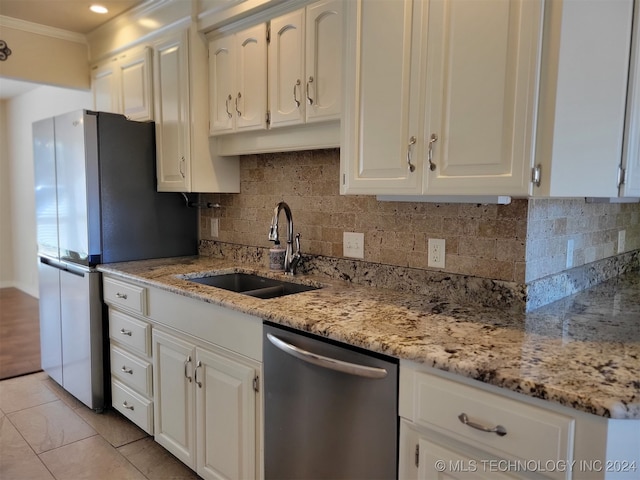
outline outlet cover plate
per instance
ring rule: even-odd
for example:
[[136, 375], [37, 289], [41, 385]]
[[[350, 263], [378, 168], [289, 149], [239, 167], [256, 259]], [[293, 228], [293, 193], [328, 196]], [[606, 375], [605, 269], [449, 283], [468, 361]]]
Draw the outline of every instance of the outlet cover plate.
[[618, 240], [617, 253], [619, 254], [624, 252], [625, 250], [626, 230], [620, 230], [618, 233]]
[[445, 239], [434, 239], [430, 238], [428, 241], [428, 266], [435, 268], [445, 268]]
[[343, 255], [347, 257], [363, 259], [364, 257], [364, 233], [343, 232]]

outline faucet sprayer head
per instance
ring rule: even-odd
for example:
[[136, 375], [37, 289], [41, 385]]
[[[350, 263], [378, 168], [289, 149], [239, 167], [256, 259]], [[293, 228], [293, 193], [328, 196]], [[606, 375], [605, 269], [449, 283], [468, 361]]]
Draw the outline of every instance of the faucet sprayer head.
[[278, 229], [277, 220], [277, 216], [270, 228], [269, 235], [269, 240], [274, 242], [279, 243]]

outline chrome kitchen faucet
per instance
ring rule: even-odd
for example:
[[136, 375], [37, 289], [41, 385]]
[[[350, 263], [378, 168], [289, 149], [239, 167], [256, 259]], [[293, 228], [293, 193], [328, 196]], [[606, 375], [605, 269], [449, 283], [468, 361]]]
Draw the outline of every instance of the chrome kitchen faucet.
[[282, 209], [284, 210], [287, 222], [287, 242], [284, 263], [284, 272], [288, 275], [295, 275], [295, 270], [301, 258], [300, 247], [300, 233], [296, 234], [295, 239], [296, 248], [293, 252], [293, 223], [291, 210], [287, 203], [283, 202], [279, 202], [275, 207], [272, 222], [269, 233], [269, 240], [278, 243], [279, 241], [278, 227], [279, 215]]

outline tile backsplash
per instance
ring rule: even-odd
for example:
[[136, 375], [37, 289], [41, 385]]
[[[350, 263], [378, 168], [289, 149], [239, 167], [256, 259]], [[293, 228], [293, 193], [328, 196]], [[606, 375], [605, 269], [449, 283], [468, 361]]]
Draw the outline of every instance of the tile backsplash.
[[[241, 194], [202, 194], [202, 200], [221, 204], [219, 209], [203, 209], [200, 218], [200, 239], [269, 249], [272, 245], [267, 236], [275, 205], [280, 201], [286, 201], [292, 209], [294, 230], [301, 233], [301, 250], [308, 255], [341, 258], [343, 232], [364, 232], [364, 262], [488, 279], [512, 284], [517, 289], [564, 272], [567, 264], [567, 242], [573, 240], [572, 266], [579, 267], [617, 255], [618, 230], [625, 230], [625, 253], [640, 249], [640, 204], [619, 204], [587, 203], [582, 199], [513, 199], [510, 205], [447, 204], [396, 202], [378, 202], [374, 196], [344, 196], [339, 194], [339, 149], [241, 156]], [[445, 269], [427, 268], [427, 238], [442, 238], [446, 240]], [[212, 217], [219, 218], [218, 237], [211, 236]], [[280, 222], [284, 226], [284, 213]]]

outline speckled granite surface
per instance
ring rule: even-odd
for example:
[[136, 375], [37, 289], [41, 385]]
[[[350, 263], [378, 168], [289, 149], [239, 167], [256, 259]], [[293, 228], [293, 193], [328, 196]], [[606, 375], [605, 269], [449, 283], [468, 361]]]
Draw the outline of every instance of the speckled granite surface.
[[640, 273], [628, 273], [530, 313], [519, 313], [503, 309], [463, 306], [431, 299], [422, 295], [375, 288], [309, 275], [294, 277], [295, 282], [325, 285], [322, 289], [266, 300], [259, 299], [190, 282], [184, 278], [210, 273], [224, 273], [238, 271], [283, 277], [250, 264], [239, 268], [238, 262], [202, 256], [102, 265], [99, 270], [179, 294], [224, 306], [289, 326], [397, 357], [411, 360], [525, 394], [605, 417], [640, 420]]

